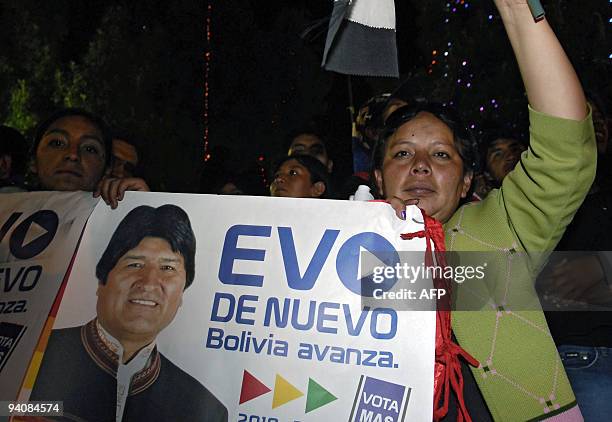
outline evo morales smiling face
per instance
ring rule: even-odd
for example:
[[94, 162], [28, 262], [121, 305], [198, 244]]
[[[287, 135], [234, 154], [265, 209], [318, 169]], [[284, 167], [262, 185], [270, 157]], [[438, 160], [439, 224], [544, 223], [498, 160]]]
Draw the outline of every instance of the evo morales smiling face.
[[97, 292], [97, 313], [100, 324], [114, 337], [125, 345], [125, 342], [140, 343], [151, 343], [160, 331], [170, 324], [182, 302], [182, 296], [186, 281], [185, 260], [179, 252], [174, 252], [167, 240], [156, 237], [145, 237], [134, 247], [121, 256], [114, 267], [109, 273], [105, 283], [100, 283]]
[[98, 282], [97, 318], [102, 327], [120, 342], [125, 349], [130, 349], [135, 352], [155, 340], [156, 335], [171, 323], [182, 301], [183, 291], [193, 283], [195, 272], [195, 260], [196, 240], [187, 213], [177, 205], [167, 204], [156, 208], [144, 205], [139, 206], [131, 210], [118, 225], [99, 261], [95, 271]]

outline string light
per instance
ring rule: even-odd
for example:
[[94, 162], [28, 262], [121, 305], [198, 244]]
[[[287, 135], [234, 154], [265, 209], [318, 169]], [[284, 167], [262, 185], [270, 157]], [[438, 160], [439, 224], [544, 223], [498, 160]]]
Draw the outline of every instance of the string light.
[[[427, 73], [433, 76], [435, 66], [443, 66], [443, 71], [439, 73], [444, 79], [450, 79], [451, 84], [455, 83], [457, 87], [454, 91], [455, 102], [451, 99], [443, 103], [443, 107], [463, 106], [464, 102], [456, 100], [462, 97], [461, 90], [472, 90], [476, 82], [476, 73], [473, 68], [472, 58], [454, 55], [455, 51], [453, 45], [456, 40], [452, 39], [445, 42], [445, 47], [432, 49], [430, 61], [426, 65]], [[481, 119], [487, 119], [489, 114], [497, 111], [502, 106], [497, 99], [489, 97], [474, 105], [477, 115], [470, 118], [466, 116], [469, 129], [482, 136]], [[447, 0], [444, 15], [440, 17], [444, 23], [449, 24], [451, 20], [466, 16], [471, 12], [471, 1], [465, 0]], [[494, 13], [485, 13], [484, 18], [485, 24], [492, 24], [494, 20]], [[449, 39], [452, 34], [448, 34]]]
[[211, 27], [212, 5], [210, 1], [208, 3], [205, 22], [206, 44], [206, 50], [204, 56], [204, 109], [203, 113], [204, 137], [204, 162], [210, 160], [211, 156], [209, 152], [209, 81], [210, 63], [212, 58], [211, 47]]
[[257, 159], [257, 164], [259, 168], [260, 178], [262, 182], [266, 189], [268, 189], [270, 184], [267, 178], [266, 169], [265, 157], [264, 155], [260, 155]]

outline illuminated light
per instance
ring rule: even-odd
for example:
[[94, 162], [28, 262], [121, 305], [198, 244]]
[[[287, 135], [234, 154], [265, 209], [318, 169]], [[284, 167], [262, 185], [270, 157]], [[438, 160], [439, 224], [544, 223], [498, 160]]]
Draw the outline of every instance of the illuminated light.
[[448, 73], [444, 73], [444, 77], [448, 77]]
[[454, 13], [458, 10], [454, 7], [452, 9], [453, 14]]
[[450, 42], [448, 42], [447, 45], [449, 47], [453, 44]]
[[488, 20], [493, 20], [493, 15], [488, 15]]
[[475, 125], [473, 124], [471, 124], [470, 127], [471, 129], [475, 129]]
[[445, 51], [444, 54], [444, 56], [448, 56], [448, 51]]
[[[258, 159], [258, 161], [262, 162], [263, 160], [264, 162], [265, 157], [263, 156], [259, 156]], [[263, 172], [263, 169], [262, 170]]]
[[482, 105], [479, 109], [480, 112], [483, 112], [485, 110], [483, 106]]
[[445, 20], [445, 23], [449, 23], [449, 19], [447, 17]]
[[467, 2], [464, 6], [464, 8], [467, 8], [465, 9], [469, 8], [469, 4]]
[[492, 104], [495, 104], [496, 102], [495, 98], [494, 100], [493, 98], [491, 101]]
[[471, 87], [471, 83], [469, 81], [466, 85], [467, 88], [470, 88]]
[[457, 79], [457, 84], [460, 84], [461, 83], [461, 79]]
[[209, 150], [209, 123], [208, 119], [209, 113], [209, 100], [210, 88], [209, 83], [210, 63], [212, 58], [211, 47], [211, 41], [212, 33], [211, 29], [212, 15], [212, 5], [210, 1], [206, 11], [205, 23], [206, 43], [206, 50], [204, 56], [205, 60], [204, 65], [204, 106], [203, 115], [204, 137], [203, 141], [204, 143], [204, 162], [208, 161], [211, 157]]
[[431, 64], [434, 65], [438, 62], [436, 60], [432, 60]]
[[468, 61], [463, 61], [462, 64], [462, 66], [466, 66], [467, 62]]

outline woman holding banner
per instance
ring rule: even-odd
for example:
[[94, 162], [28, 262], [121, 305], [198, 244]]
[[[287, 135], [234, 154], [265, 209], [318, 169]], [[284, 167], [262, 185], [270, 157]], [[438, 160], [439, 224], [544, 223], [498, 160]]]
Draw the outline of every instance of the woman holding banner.
[[[463, 348], [453, 342], [450, 335], [450, 317], [439, 316], [437, 328], [434, 420], [457, 418], [471, 420], [540, 420], [557, 417], [567, 421], [583, 420], [551, 337], [541, 310], [520, 308], [513, 300], [533, 290], [532, 281], [543, 263], [541, 257], [552, 251], [587, 193], [594, 177], [596, 152], [591, 116], [581, 86], [573, 68], [545, 18], [536, 20], [526, 0], [495, 0], [514, 51], [528, 95], [531, 139], [529, 149], [523, 153], [520, 163], [504, 180], [500, 189], [492, 191], [484, 201], [460, 206], [461, 199], [466, 197], [472, 181], [471, 152], [460, 124], [450, 116], [447, 109], [417, 103], [397, 109], [389, 118], [375, 154], [375, 179], [381, 196], [389, 201], [399, 214], [407, 205], [416, 203], [427, 214], [443, 224], [446, 248], [455, 251], [493, 251], [504, 257], [502, 264], [489, 270], [487, 275], [496, 287], [494, 312], [468, 312], [465, 306], [452, 314], [453, 337]], [[469, 286], [454, 284], [457, 307], [469, 301]], [[434, 233], [437, 222], [428, 219], [428, 231]], [[464, 363], [460, 363], [458, 354], [472, 365], [471, 375]], [[518, 265], [517, 257], [524, 255], [524, 265]], [[444, 249], [444, 242], [438, 242], [437, 249]], [[457, 400], [448, 393], [452, 386]]]
[[94, 192], [94, 196], [100, 196], [111, 208], [116, 208], [119, 201], [123, 199], [125, 191], [150, 191], [149, 187], [142, 178], [115, 178], [107, 175], [112, 163], [112, 141], [110, 131], [102, 118], [85, 110], [77, 108], [65, 108], [58, 111], [39, 123], [34, 136], [30, 172], [36, 176], [38, 189], [56, 191], [85, 191]]

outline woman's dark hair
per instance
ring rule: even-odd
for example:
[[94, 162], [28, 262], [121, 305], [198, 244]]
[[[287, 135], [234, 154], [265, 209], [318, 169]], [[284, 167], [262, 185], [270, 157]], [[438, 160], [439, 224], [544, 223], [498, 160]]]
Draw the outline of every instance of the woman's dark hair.
[[173, 252], [181, 254], [184, 260], [186, 275], [185, 289], [190, 286], [193, 281], [195, 273], [195, 258], [196, 240], [187, 214], [182, 208], [169, 204], [155, 208], [148, 206], [139, 206], [130, 211], [118, 225], [96, 267], [96, 276], [101, 284], [105, 286], [109, 272], [116, 266], [119, 259], [130, 250], [134, 248], [146, 237], [162, 238], [168, 242]]
[[78, 108], [65, 108], [55, 112], [38, 124], [34, 134], [31, 155], [35, 160], [36, 155], [36, 151], [39, 144], [48, 128], [55, 122], [63, 117], [78, 116], [85, 118], [93, 123], [101, 132], [104, 145], [105, 155], [105, 167], [109, 167], [112, 156], [112, 136], [109, 128], [105, 121], [100, 117], [86, 110]]
[[403, 106], [394, 111], [387, 119], [385, 125], [373, 151], [372, 170], [381, 168], [385, 153], [387, 141], [396, 131], [400, 127], [405, 123], [413, 119], [421, 112], [429, 112], [446, 124], [452, 130], [455, 145], [462, 160], [463, 164], [464, 173], [473, 172], [477, 166], [479, 154], [478, 146], [467, 129], [462, 123], [457, 115], [452, 108], [443, 106], [436, 103], [431, 103], [418, 99], [408, 101], [409, 105]]
[[307, 169], [310, 174], [310, 180], [313, 185], [318, 182], [322, 182], [325, 186], [325, 190], [320, 198], [330, 198], [330, 187], [329, 174], [326, 167], [317, 159], [311, 156], [298, 154], [298, 155], [285, 156], [278, 160], [272, 168], [272, 171], [270, 175], [270, 180], [274, 180], [274, 176], [275, 174], [285, 162], [292, 160], [296, 161]]

